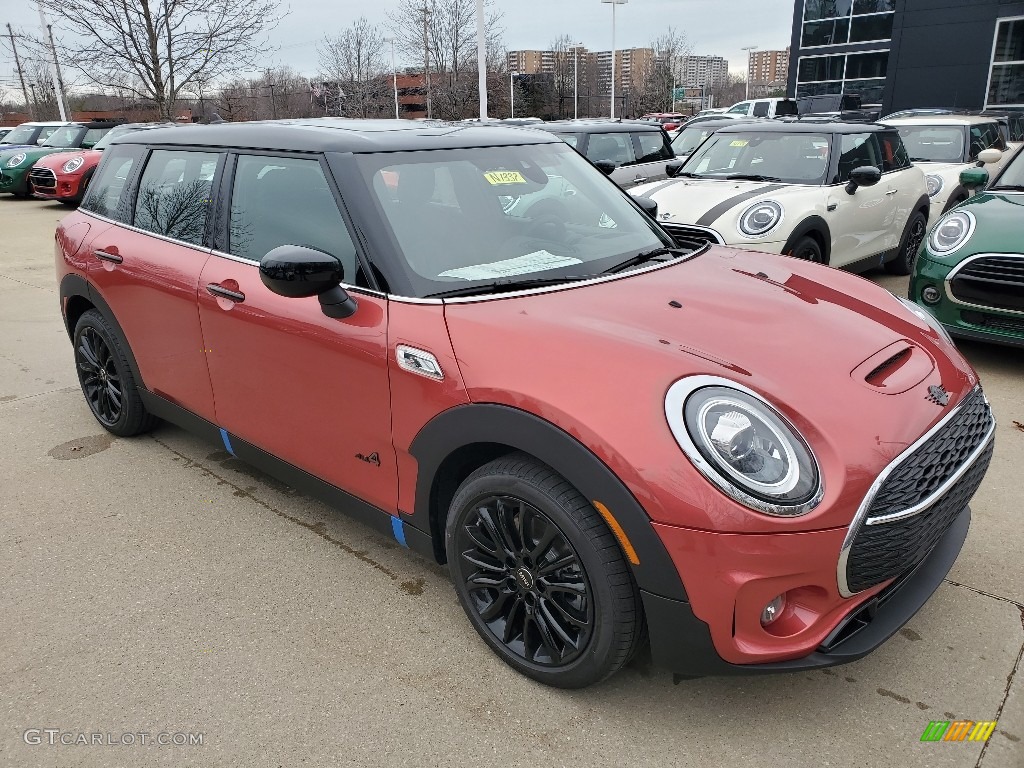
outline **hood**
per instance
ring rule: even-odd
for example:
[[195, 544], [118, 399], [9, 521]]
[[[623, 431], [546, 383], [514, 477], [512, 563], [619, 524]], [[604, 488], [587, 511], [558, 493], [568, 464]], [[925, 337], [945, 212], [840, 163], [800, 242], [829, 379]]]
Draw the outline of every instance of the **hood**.
[[[784, 197], [789, 190], [805, 188], [781, 183], [688, 179], [674, 179], [669, 181], [643, 185], [629, 189], [631, 195], [648, 197], [658, 202], [658, 217], [660, 222], [708, 226], [726, 216], [737, 217], [742, 210], [759, 199]], [[734, 231], [731, 236], [739, 236]]]
[[987, 191], [974, 196], [958, 206], [955, 210], [971, 212], [976, 218], [977, 226], [969, 241], [957, 251], [949, 256], [940, 258], [929, 251], [927, 258], [955, 263], [968, 255], [985, 251], [1018, 253], [1022, 251], [1021, 232], [1024, 227], [1024, 193], [1003, 193]]
[[19, 149], [15, 151], [6, 151], [0, 152], [0, 166], [13, 155], [23, 153], [25, 154], [30, 162], [34, 162], [41, 157], [61, 152], [68, 152], [69, 148], [30, 146], [30, 147]]
[[[853, 275], [788, 258], [714, 246], [691, 259], [604, 282], [519, 297], [445, 305], [451, 339], [469, 397], [475, 402], [496, 402], [528, 410], [577, 436], [623, 478], [654, 520], [704, 529], [745, 531], [813, 530], [847, 525], [875, 476], [895, 457], [949, 411], [926, 400], [928, 386], [941, 384], [951, 395], [950, 408], [976, 385], [975, 375], [964, 359], [882, 288]], [[736, 507], [696, 472], [673, 439], [666, 423], [663, 398], [673, 382], [690, 375], [712, 375], [738, 382], [761, 394], [799, 428], [821, 463], [827, 497], [818, 509], [799, 519], [773, 519]], [[880, 386], [866, 381], [883, 362], [905, 348], [912, 363]]]
[[36, 163], [37, 166], [50, 169], [58, 172], [64, 164], [76, 157], [82, 157], [85, 161], [79, 171], [85, 170], [94, 165], [98, 162], [102, 155], [102, 151], [96, 150], [70, 150], [49, 154], [39, 159]]
[[957, 173], [974, 165], [970, 163], [956, 162], [936, 162], [914, 161], [913, 165], [919, 168], [926, 174], [936, 174]]

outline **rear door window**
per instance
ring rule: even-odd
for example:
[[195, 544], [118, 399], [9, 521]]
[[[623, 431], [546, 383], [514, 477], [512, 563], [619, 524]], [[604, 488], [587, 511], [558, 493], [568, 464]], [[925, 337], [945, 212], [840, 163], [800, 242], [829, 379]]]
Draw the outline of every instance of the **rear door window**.
[[671, 148], [664, 135], [660, 132], [649, 131], [635, 134], [637, 156], [637, 163], [646, 163], [671, 160], [674, 156]]
[[213, 180], [220, 157], [218, 153], [180, 150], [153, 150], [141, 178], [135, 208], [134, 225], [143, 230], [198, 246], [203, 245]]
[[121, 145], [107, 150], [81, 204], [81, 209], [123, 223], [131, 223], [130, 197], [127, 193], [129, 180], [133, 171], [144, 151], [142, 147], [129, 145]]
[[636, 161], [631, 136], [627, 133], [595, 133], [590, 136], [586, 156], [592, 162], [612, 162], [619, 166], [630, 165]]
[[754, 103], [752, 115], [756, 117], [766, 117], [769, 115], [770, 107], [770, 102], [766, 101], [758, 101]]

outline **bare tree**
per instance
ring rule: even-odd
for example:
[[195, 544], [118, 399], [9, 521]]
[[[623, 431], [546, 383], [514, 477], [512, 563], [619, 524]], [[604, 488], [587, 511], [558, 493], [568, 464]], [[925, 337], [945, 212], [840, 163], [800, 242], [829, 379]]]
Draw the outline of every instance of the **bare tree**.
[[322, 81], [338, 86], [344, 95], [340, 101], [343, 115], [351, 117], [378, 117], [392, 109], [391, 100], [391, 86], [386, 78], [389, 67], [386, 39], [381, 30], [361, 16], [339, 35], [325, 37], [318, 47]]
[[58, 19], [70, 34], [60, 42], [64, 60], [81, 72], [88, 81], [103, 88], [117, 89], [154, 102], [162, 118], [171, 119], [179, 94], [192, 91], [200, 80], [206, 82], [223, 77], [264, 57], [267, 49], [265, 34], [280, 22], [277, 0], [79, 0], [39, 0], [40, 4]]
[[679, 82], [682, 59], [691, 53], [692, 47], [685, 33], [669, 27], [666, 32], [650, 43], [655, 55], [646, 64], [639, 73], [634, 73], [634, 81], [638, 84], [631, 94], [631, 111], [637, 115], [652, 112], [665, 112], [674, 110], [674, 87], [683, 84]]
[[[429, 61], [425, 70], [428, 80], [428, 94], [433, 106], [433, 116], [448, 119], [459, 119], [474, 114], [478, 97], [475, 0], [401, 0], [396, 10], [389, 16], [396, 43], [406, 58], [418, 64]], [[501, 13], [494, 10], [494, 0], [485, 0], [485, 26], [489, 65], [497, 61], [497, 55], [501, 50]]]

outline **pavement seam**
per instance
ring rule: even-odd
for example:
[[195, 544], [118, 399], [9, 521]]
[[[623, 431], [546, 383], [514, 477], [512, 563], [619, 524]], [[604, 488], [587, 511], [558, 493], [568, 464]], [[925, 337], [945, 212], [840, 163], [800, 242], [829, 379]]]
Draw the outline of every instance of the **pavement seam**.
[[[395, 581], [399, 581], [399, 574], [370, 557], [364, 550], [360, 550], [328, 534], [323, 523], [311, 523], [282, 511], [271, 504], [255, 496], [244, 488], [219, 475], [201, 463], [182, 453], [156, 437], [150, 436], [151, 440], [179, 458], [187, 469], [196, 469], [205, 475], [216, 480], [233, 489], [241, 496], [247, 498], [281, 518], [300, 526], [312, 532]], [[399, 588], [407, 594], [414, 595], [421, 593], [425, 582], [421, 577], [399, 582]]]
[[0, 401], [0, 407], [23, 401], [23, 400], [35, 398], [61, 392], [74, 391], [78, 391], [79, 387], [73, 385], [43, 392], [20, 396], [10, 400]]
[[980, 595], [1011, 604], [1024, 612], [1024, 603], [1019, 602], [1011, 598], [999, 595], [946, 578], [944, 581], [951, 585], [963, 588], [976, 593]]
[[3, 278], [23, 285], [41, 290], [52, 292], [56, 290], [52, 287], [46, 287], [33, 284], [22, 281], [7, 275], [0, 274], [0, 278]]
[[[996, 713], [994, 720], [998, 723], [1007, 702], [1014, 679], [1021, 666], [1022, 660], [1024, 657], [1024, 643], [1022, 643], [1021, 648], [1018, 654], [1013, 668], [1008, 676], [1002, 699]], [[988, 748], [991, 743], [991, 738], [985, 741], [974, 768], [982, 768], [982, 763]], [[1021, 608], [1021, 619], [1022, 629], [1024, 629], [1024, 608]]]

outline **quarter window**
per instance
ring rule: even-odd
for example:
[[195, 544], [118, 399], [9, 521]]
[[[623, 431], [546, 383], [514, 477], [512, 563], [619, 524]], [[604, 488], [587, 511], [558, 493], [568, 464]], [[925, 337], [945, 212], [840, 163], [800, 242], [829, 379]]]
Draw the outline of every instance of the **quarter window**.
[[638, 163], [645, 163], [670, 160], [674, 157], [670, 147], [666, 142], [665, 138], [660, 132], [646, 132], [635, 134], [639, 145], [639, 154]]
[[103, 158], [81, 205], [82, 209], [122, 223], [129, 223], [131, 218], [128, 197], [125, 193], [129, 177], [142, 150], [138, 147], [124, 146], [112, 148], [104, 152]]
[[142, 176], [136, 202], [134, 224], [140, 229], [195, 245], [203, 244], [212, 186], [219, 155], [214, 153], [171, 150], [155, 150], [151, 154]]
[[230, 210], [230, 254], [258, 262], [270, 251], [282, 245], [296, 245], [312, 248], [332, 255], [340, 261], [344, 270], [344, 280], [351, 284], [356, 283], [356, 250], [320, 163], [317, 159], [247, 155], [239, 155], [236, 166]]

